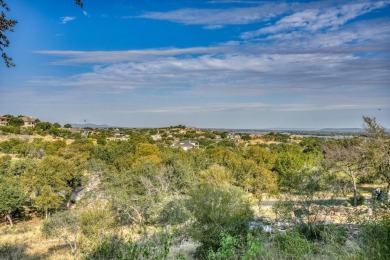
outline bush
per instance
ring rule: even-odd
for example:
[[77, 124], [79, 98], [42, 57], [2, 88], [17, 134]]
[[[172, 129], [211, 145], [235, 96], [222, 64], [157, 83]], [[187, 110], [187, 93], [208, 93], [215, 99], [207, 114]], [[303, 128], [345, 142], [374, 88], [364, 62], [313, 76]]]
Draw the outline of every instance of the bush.
[[230, 259], [245, 259], [243, 260], [252, 259], [258, 259], [264, 247], [263, 246], [264, 242], [262, 237], [255, 237], [250, 234], [248, 234], [246, 238], [240, 237], [234, 237], [226, 234], [222, 234], [220, 242], [220, 246], [216, 252], [211, 250], [208, 253], [207, 258], [215, 260], [219, 259], [223, 260]]
[[361, 246], [366, 254], [368, 256], [373, 259], [381, 259], [386, 260], [384, 259], [389, 259], [390, 253], [390, 217], [383, 218], [379, 223], [370, 223], [363, 226], [362, 232], [360, 238], [360, 242]]
[[107, 209], [97, 207], [99, 208], [89, 208], [82, 211], [80, 215], [80, 223], [81, 231], [86, 237], [91, 238], [98, 238], [102, 236], [106, 232], [115, 225], [115, 221], [111, 212]]
[[281, 258], [294, 259], [303, 259], [306, 254], [310, 254], [312, 250], [312, 244], [303, 236], [299, 233], [295, 231], [293, 231], [286, 234], [277, 234], [275, 238], [275, 242], [278, 249], [280, 250]]
[[147, 214], [149, 214], [148, 219], [151, 223], [155, 223], [161, 225], [174, 225], [181, 224], [187, 221], [190, 217], [190, 213], [185, 206], [185, 200], [178, 198], [172, 198], [159, 203], [158, 203], [149, 208]]
[[10, 260], [23, 259], [24, 255], [24, 252], [26, 248], [26, 245], [22, 244], [18, 244], [12, 243], [13, 244], [7, 243], [0, 245], [0, 259], [8, 259]]
[[167, 259], [171, 243], [171, 240], [169, 236], [165, 234], [160, 234], [146, 239], [136, 243], [123, 239], [117, 236], [108, 237], [104, 237], [100, 243], [88, 253], [84, 255], [83, 259], [99, 260], [114, 259]]
[[[365, 197], [360, 193], [358, 193], [357, 198], [357, 206], [362, 205], [364, 205], [365, 201]], [[348, 200], [348, 202], [352, 205], [354, 205], [354, 197], [350, 197]]]
[[55, 214], [50, 218], [44, 222], [42, 229], [42, 233], [49, 236], [56, 237], [63, 240], [70, 248], [73, 254], [75, 254], [77, 249], [78, 241], [78, 236], [80, 229], [79, 220], [80, 218], [78, 212], [67, 211], [59, 212]]
[[248, 229], [248, 222], [253, 218], [253, 214], [250, 203], [244, 191], [236, 187], [227, 186], [221, 187], [205, 184], [190, 193], [190, 198], [187, 202], [187, 207], [195, 218], [195, 221], [189, 231], [192, 237], [202, 243], [198, 251], [199, 254], [204, 255], [211, 249], [216, 251], [220, 246], [221, 234], [236, 236], [245, 236]]
[[328, 225], [321, 223], [310, 223], [312, 224], [301, 223], [297, 228], [298, 232], [310, 241], [319, 240], [326, 242], [334, 242], [344, 244], [348, 236], [347, 229], [343, 227], [332, 225]]

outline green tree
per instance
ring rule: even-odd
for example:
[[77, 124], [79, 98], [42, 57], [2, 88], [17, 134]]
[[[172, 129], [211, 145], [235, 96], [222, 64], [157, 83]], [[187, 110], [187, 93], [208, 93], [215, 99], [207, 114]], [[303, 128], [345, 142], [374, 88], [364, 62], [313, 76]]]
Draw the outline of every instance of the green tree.
[[53, 125], [49, 122], [40, 122], [36, 124], [35, 129], [43, 131], [45, 131], [49, 130], [52, 126]]
[[71, 183], [75, 169], [72, 166], [70, 162], [62, 158], [54, 156], [47, 156], [37, 163], [36, 167], [30, 169], [24, 173], [22, 177], [23, 185], [31, 196], [34, 206], [38, 209], [44, 211], [46, 219], [49, 217], [49, 210], [59, 208], [65, 201], [72, 190]]
[[363, 117], [364, 121], [364, 131], [365, 137], [362, 143], [361, 149], [363, 156], [363, 158], [367, 171], [373, 175], [380, 178], [387, 183], [387, 192], [389, 202], [390, 200], [390, 139], [388, 134], [385, 129], [376, 122], [375, 118]]
[[19, 117], [15, 117], [11, 116], [9, 122], [8, 121], [9, 126], [19, 127], [24, 125], [24, 121], [20, 118]]
[[11, 226], [13, 226], [12, 215], [15, 211], [23, 207], [26, 201], [26, 197], [17, 181], [10, 177], [4, 177], [0, 176], [0, 213], [5, 215]]
[[278, 173], [278, 177], [279, 185], [288, 189], [293, 189], [298, 186], [296, 185], [299, 180], [299, 175], [305, 167], [305, 159], [300, 146], [287, 144], [280, 146], [276, 149], [277, 153], [277, 157], [274, 168], [277, 173]]
[[64, 128], [72, 128], [72, 125], [68, 123], [64, 125]]

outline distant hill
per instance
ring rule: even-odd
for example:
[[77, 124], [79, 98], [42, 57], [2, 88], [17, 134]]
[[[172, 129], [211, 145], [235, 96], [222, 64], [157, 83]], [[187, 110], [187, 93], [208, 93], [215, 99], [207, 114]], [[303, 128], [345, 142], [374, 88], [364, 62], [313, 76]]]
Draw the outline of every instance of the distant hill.
[[82, 124], [72, 123], [72, 127], [77, 128], [85, 128], [87, 127], [92, 128], [103, 129], [112, 127], [114, 126], [110, 126], [106, 124], [99, 125], [95, 124], [89, 123]]
[[329, 132], [346, 133], [356, 133], [361, 132], [364, 130], [361, 128], [324, 128], [319, 131], [324, 132]]

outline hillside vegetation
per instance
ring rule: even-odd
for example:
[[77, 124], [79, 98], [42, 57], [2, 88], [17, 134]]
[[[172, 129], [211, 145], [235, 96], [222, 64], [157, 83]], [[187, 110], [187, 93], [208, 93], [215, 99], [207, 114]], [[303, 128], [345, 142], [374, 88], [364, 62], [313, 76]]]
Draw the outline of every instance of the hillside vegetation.
[[[373, 118], [364, 118], [365, 130], [359, 137], [344, 139], [328, 139], [296, 137], [274, 133], [263, 135], [236, 134], [178, 126], [158, 129], [74, 129], [42, 121], [32, 128], [24, 128], [19, 125], [0, 126], [0, 259], [388, 259], [390, 252], [390, 214], [389, 205], [390, 173], [390, 140], [384, 129]], [[171, 145], [187, 138], [197, 143], [194, 148], [185, 150]]]

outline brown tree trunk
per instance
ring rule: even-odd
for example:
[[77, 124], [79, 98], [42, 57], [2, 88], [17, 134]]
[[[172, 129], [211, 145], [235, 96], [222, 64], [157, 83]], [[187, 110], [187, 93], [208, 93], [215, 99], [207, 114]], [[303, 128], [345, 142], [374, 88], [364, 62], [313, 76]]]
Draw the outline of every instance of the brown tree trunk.
[[355, 179], [352, 173], [351, 176], [353, 184], [353, 199], [354, 205], [352, 206], [356, 207], [357, 205], [357, 188]]
[[12, 228], [13, 226], [14, 225], [10, 214], [9, 215], [7, 212], [6, 217], [9, 222], [11, 226]]

